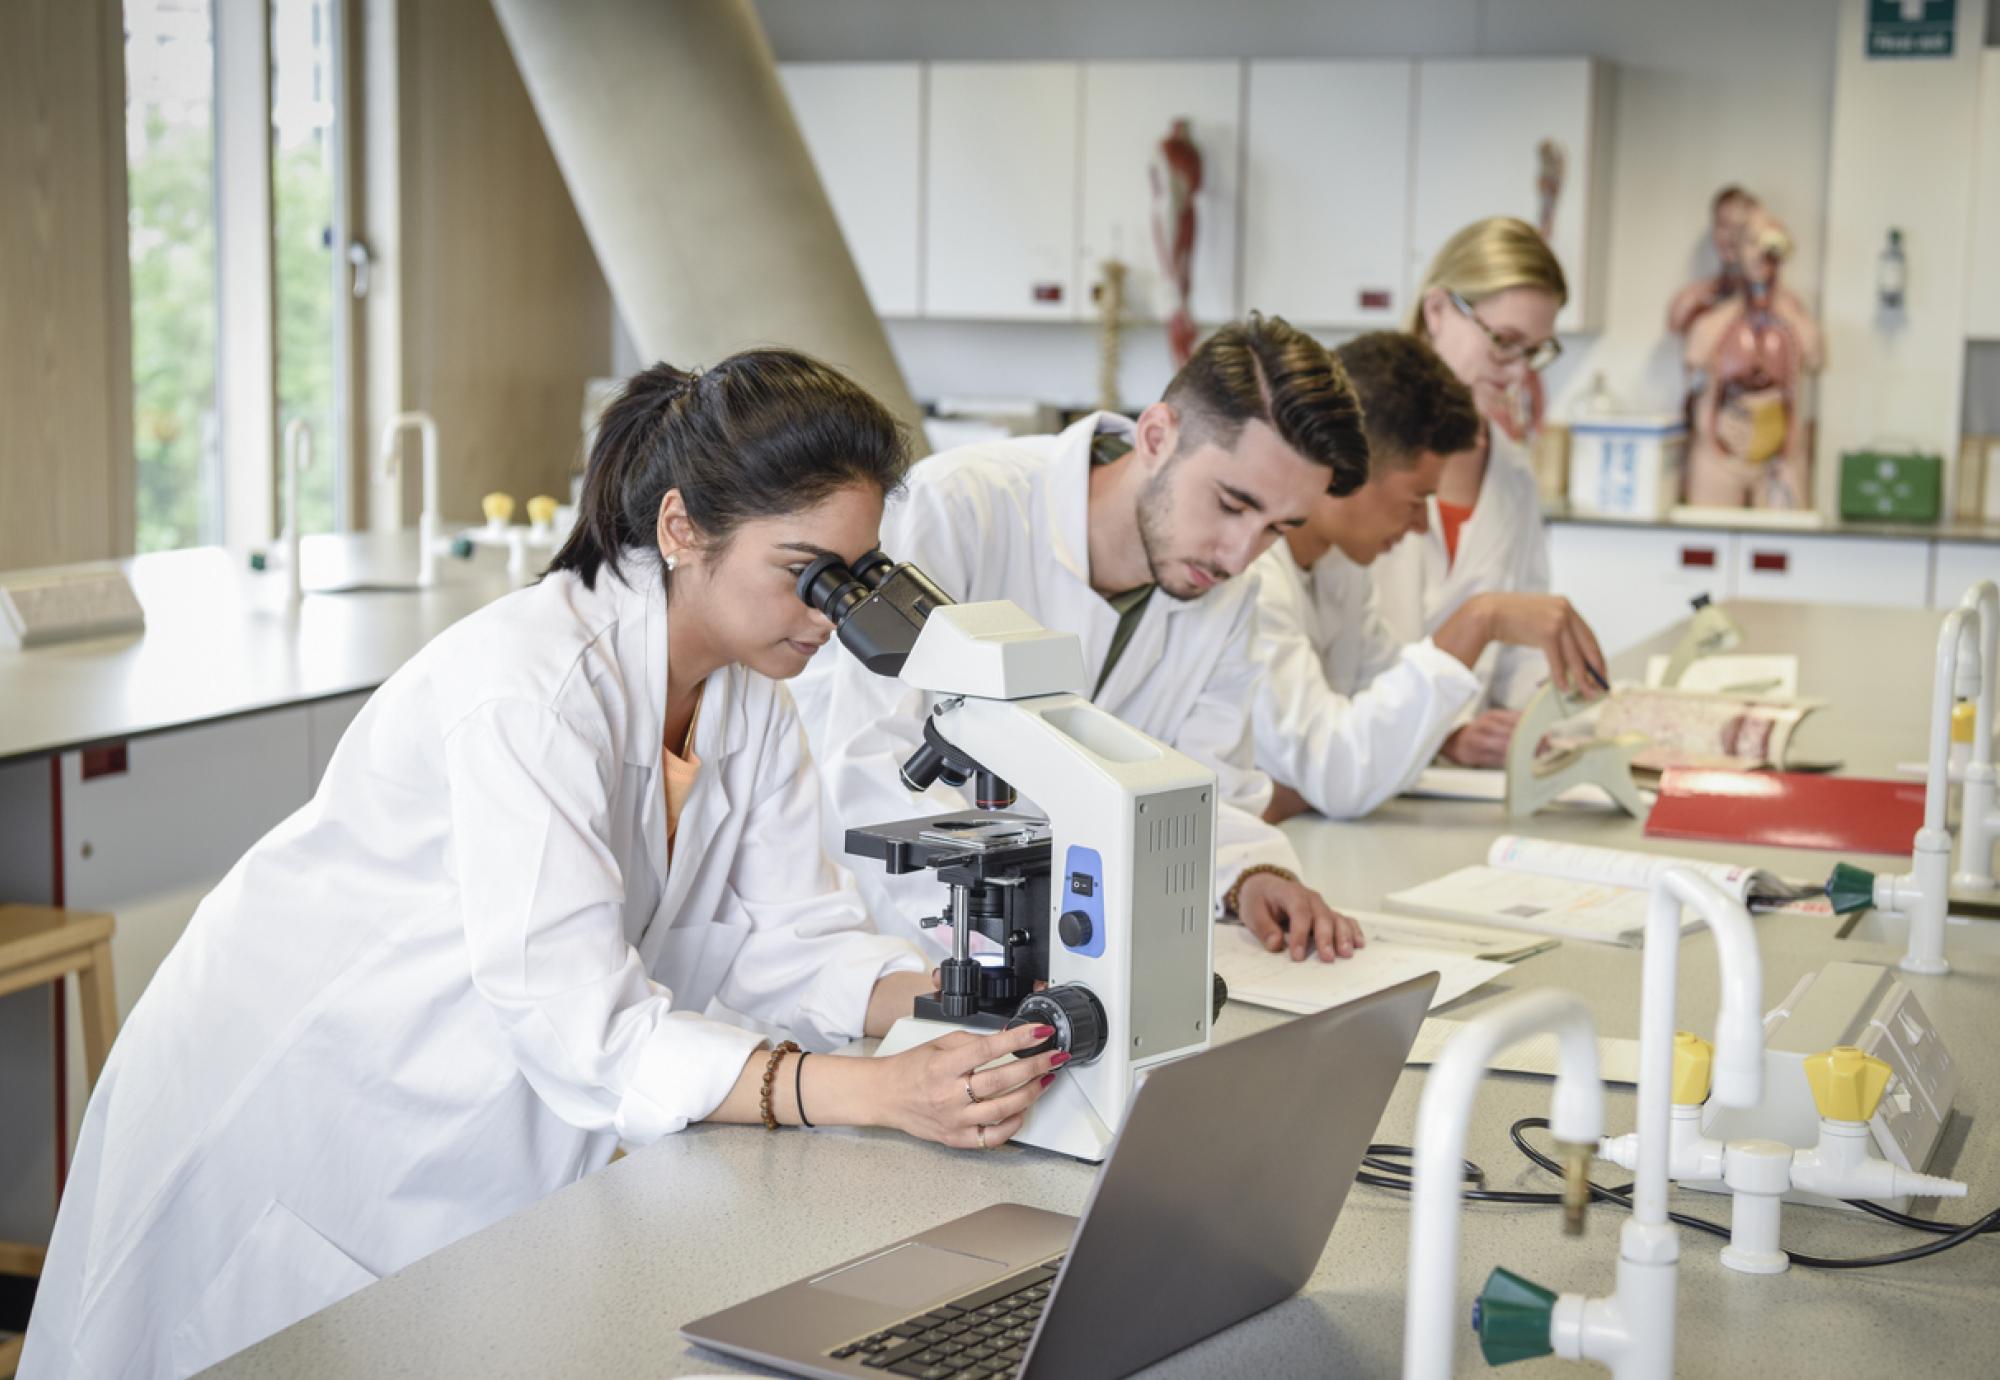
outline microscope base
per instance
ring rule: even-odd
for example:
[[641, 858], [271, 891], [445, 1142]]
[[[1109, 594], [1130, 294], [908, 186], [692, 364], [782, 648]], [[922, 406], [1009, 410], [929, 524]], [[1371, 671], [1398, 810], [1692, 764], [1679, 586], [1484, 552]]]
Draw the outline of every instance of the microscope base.
[[[1117, 1128], [1107, 1126], [1091, 1105], [1074, 1074], [1068, 1069], [1058, 1072], [1055, 1083], [1033, 1104], [1013, 1141], [1093, 1163], [1101, 1162], [1108, 1156]], [[875, 1056], [886, 1057], [899, 1054], [947, 1034], [968, 1030], [968, 1026], [907, 1016], [897, 1021], [880, 1041]]]

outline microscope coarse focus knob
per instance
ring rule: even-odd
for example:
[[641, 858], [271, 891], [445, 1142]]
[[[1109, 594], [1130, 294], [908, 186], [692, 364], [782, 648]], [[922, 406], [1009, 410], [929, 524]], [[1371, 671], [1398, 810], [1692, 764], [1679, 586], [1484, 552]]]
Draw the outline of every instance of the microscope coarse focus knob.
[[1852, 1046], [1838, 1046], [1805, 1058], [1803, 1065], [1820, 1117], [1832, 1121], [1865, 1122], [1871, 1119], [1892, 1076], [1890, 1065]]
[[1063, 913], [1058, 922], [1059, 937], [1065, 946], [1072, 948], [1082, 948], [1089, 944], [1094, 933], [1090, 916], [1081, 910], [1071, 910]]
[[1016, 1058], [1027, 1058], [1054, 1048], [1068, 1052], [1073, 1063], [1084, 1064], [1095, 1060], [1104, 1050], [1108, 1035], [1108, 1024], [1101, 1003], [1088, 989], [1071, 983], [1048, 988], [1024, 998], [1007, 1025], [1009, 1029], [1023, 1025], [1050, 1025], [1057, 1031], [1053, 1038], [1014, 1053]]
[[1674, 1039], [1671, 1100], [1674, 1105], [1689, 1106], [1705, 1103], [1710, 1093], [1713, 1058], [1713, 1045], [1688, 1031], [1677, 1031]]

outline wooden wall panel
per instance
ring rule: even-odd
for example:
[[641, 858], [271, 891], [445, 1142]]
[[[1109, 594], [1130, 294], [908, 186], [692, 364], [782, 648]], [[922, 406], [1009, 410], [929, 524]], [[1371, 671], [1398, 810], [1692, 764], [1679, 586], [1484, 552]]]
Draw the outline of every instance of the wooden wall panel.
[[123, 26], [119, 0], [10, 0], [0, 6], [0, 569], [95, 559], [129, 552], [134, 537], [129, 278], [125, 229]]
[[[450, 521], [476, 517], [481, 495], [498, 489], [521, 500], [542, 491], [567, 500], [567, 476], [577, 453], [584, 382], [610, 369], [611, 297], [488, 0], [402, 0], [398, 21], [399, 267], [403, 405], [432, 411], [441, 429], [441, 508]], [[401, 507], [405, 523], [418, 511], [413, 464]]]

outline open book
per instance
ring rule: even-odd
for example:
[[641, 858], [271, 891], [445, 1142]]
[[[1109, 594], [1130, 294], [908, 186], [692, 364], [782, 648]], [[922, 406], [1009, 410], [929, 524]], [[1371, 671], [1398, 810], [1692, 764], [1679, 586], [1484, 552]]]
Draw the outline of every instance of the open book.
[[[1605, 943], [1638, 945], [1643, 933], [1651, 885], [1668, 867], [1683, 866], [1709, 877], [1728, 893], [1753, 909], [1826, 905], [1819, 887], [1786, 881], [1766, 871], [1751, 867], [1506, 835], [1494, 841], [1486, 862], [1386, 896], [1390, 908], [1413, 914]], [[1697, 913], [1687, 908], [1682, 917], [1683, 932], [1702, 925]]]
[[1360, 922], [1368, 942], [1350, 958], [1326, 964], [1314, 956], [1295, 963], [1286, 952], [1269, 953], [1241, 926], [1218, 926], [1214, 939], [1214, 968], [1227, 984], [1230, 1000], [1298, 1014], [1309, 1014], [1368, 995], [1425, 972], [1438, 972], [1441, 981], [1431, 1003], [1434, 1009], [1458, 998], [1506, 971], [1506, 964], [1487, 955], [1521, 950], [1519, 933], [1427, 922], [1406, 917], [1378, 915], [1348, 908], [1346, 912]]

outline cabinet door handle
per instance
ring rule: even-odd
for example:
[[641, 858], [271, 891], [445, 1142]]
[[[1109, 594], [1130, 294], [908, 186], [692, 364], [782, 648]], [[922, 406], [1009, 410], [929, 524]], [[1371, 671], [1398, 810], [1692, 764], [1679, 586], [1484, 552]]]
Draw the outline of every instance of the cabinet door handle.
[[1711, 547], [1682, 546], [1680, 550], [1680, 563], [1683, 568], [1713, 568], [1716, 564], [1716, 550]]
[[[90, 780], [105, 776], [125, 774], [128, 770], [128, 748], [126, 742], [120, 741], [83, 749], [80, 755], [80, 780]], [[87, 843], [85, 856], [89, 856]]]
[[1754, 571], [1777, 573], [1787, 573], [1789, 558], [1787, 553], [1780, 551], [1752, 551], [1751, 566]]

